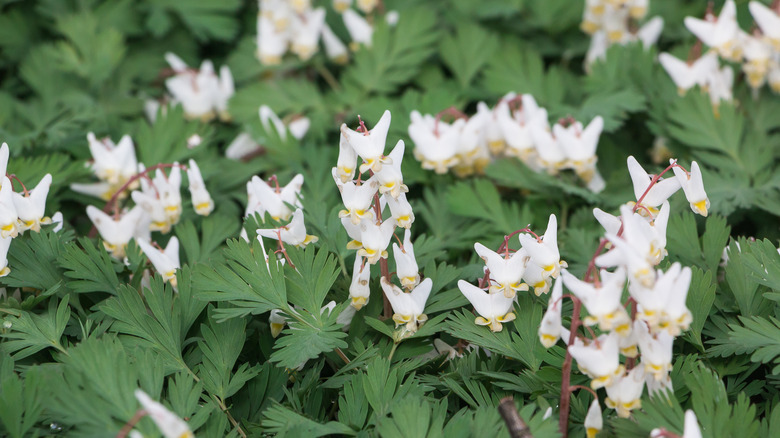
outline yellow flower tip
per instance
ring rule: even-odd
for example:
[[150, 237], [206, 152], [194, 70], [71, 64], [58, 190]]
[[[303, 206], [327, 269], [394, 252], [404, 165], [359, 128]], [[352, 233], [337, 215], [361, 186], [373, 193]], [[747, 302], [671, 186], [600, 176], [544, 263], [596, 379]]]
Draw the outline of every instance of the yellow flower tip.
[[194, 434], [190, 431], [186, 431], [182, 433], [178, 438], [194, 438]]
[[590, 21], [583, 21], [581, 24], [580, 29], [587, 34], [591, 35], [598, 31], [599, 27], [597, 23]]
[[643, 18], [646, 14], [647, 12], [647, 8], [643, 7], [635, 6], [633, 6], [629, 8], [629, 13], [632, 18], [639, 19]]
[[0, 277], [4, 277], [8, 275], [11, 271], [10, 268], [8, 268], [7, 266], [0, 269]]
[[351, 300], [351, 304], [356, 310], [360, 310], [366, 305], [367, 301], [366, 297], [352, 297]]
[[497, 317], [496, 320], [501, 323], [504, 323], [512, 321], [516, 319], [516, 315], [512, 312], [508, 312], [506, 315]]
[[475, 318], [475, 324], [482, 326], [485, 326], [490, 324], [490, 321], [481, 316]]
[[351, 240], [351, 241], [347, 243], [346, 248], [350, 250], [353, 250], [360, 249], [363, 247], [362, 242], [357, 241], [355, 240]]
[[636, 345], [625, 348], [620, 349], [622, 355], [623, 354], [625, 357], [632, 358], [636, 358], [638, 354], [638, 350]]
[[694, 211], [698, 214], [702, 216], [707, 217], [708, 213], [706, 203], [707, 205], [707, 199], [705, 199], [691, 204], [693, 208]]
[[548, 334], [540, 334], [540, 340], [542, 344], [545, 348], [550, 348], [557, 343], [559, 337]]
[[516, 294], [515, 290], [509, 287], [504, 287], [503, 290], [503, 295], [507, 298], [513, 298], [517, 295]]
[[506, 142], [503, 140], [494, 140], [488, 142], [488, 147], [492, 155], [498, 155], [502, 153], [506, 147]]
[[607, 376], [603, 376], [596, 378], [592, 379], [591, 384], [591, 388], [595, 390], [599, 388], [605, 387], [610, 385], [612, 381], [612, 375], [605, 375]]
[[298, 246], [303, 247], [311, 243], [315, 243], [320, 239], [316, 236], [310, 235], [306, 235], [306, 237], [303, 242]]
[[341, 13], [345, 12], [348, 8], [348, 4], [346, 3], [339, 2], [334, 4], [334, 8], [336, 12]]
[[622, 337], [628, 336], [630, 333], [630, 327], [628, 323], [624, 324], [622, 324], [616, 327], [615, 330], [618, 334]]
[[403, 315], [395, 313], [392, 318], [395, 323], [397, 328], [400, 325], [407, 324], [408, 326], [408, 323], [413, 322], [413, 319], [411, 315]]
[[283, 329], [285, 325], [284, 323], [270, 323], [270, 328], [272, 337], [275, 338], [280, 334]]
[[610, 31], [607, 35], [610, 42], [615, 43], [616, 43], [622, 40], [624, 32], [620, 30], [615, 30], [614, 31]]
[[202, 203], [196, 204], [194, 208], [197, 214], [203, 216], [207, 216], [212, 212], [214, 207], [212, 202], [206, 202]]
[[593, 428], [591, 427], [586, 429], [586, 434], [587, 438], [595, 438], [596, 436], [601, 430], [599, 429]]
[[554, 265], [550, 264], [552, 265], [547, 265], [543, 267], [543, 270], [546, 272], [550, 272], [554, 270], [555, 269], [555, 265]]

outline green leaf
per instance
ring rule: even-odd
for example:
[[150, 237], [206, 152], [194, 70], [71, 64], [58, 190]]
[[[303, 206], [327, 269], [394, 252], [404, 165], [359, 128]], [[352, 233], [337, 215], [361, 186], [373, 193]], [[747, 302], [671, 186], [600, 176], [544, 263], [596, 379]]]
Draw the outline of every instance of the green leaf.
[[60, 342], [71, 315], [68, 303], [70, 297], [66, 295], [58, 304], [54, 298], [49, 301], [48, 312], [38, 315], [28, 312], [22, 311], [19, 317], [6, 319], [12, 323], [12, 332], [0, 334], [6, 341], [0, 344], [0, 351], [12, 354], [13, 358], [17, 360], [30, 356], [44, 349], [52, 347], [62, 352], [66, 351]]
[[277, 436], [298, 436], [317, 437], [329, 435], [345, 435], [354, 436], [355, 432], [346, 425], [333, 421], [324, 424], [318, 423], [299, 414], [279, 404], [275, 404], [264, 412], [264, 419], [262, 425], [266, 432], [273, 433]]
[[694, 266], [692, 274], [692, 278], [687, 297], [686, 304], [693, 316], [693, 320], [690, 326], [690, 331], [686, 334], [686, 338], [690, 340], [702, 350], [704, 349], [701, 339], [701, 332], [708, 317], [712, 306], [715, 300], [715, 293], [717, 284], [713, 280], [713, 272], [709, 271], [705, 272]]
[[50, 229], [44, 229], [39, 233], [32, 232], [14, 239], [11, 245], [8, 256], [10, 270], [10, 274], [2, 279], [3, 284], [12, 287], [31, 287], [43, 291], [43, 295], [48, 295], [64, 285], [62, 269], [58, 268], [57, 261], [65, 250], [65, 242], [73, 235], [65, 235], [54, 232]]
[[727, 155], [737, 162], [741, 161], [739, 151], [741, 147], [744, 125], [744, 117], [738, 113], [735, 104], [728, 102], [723, 102], [719, 105], [717, 118], [708, 95], [693, 90], [682, 97], [673, 101], [670, 107], [668, 107], [670, 123], [668, 127], [671, 135], [679, 141], [692, 147], [706, 149], [721, 152]]
[[503, 95], [510, 91], [520, 94], [531, 93], [540, 105], [547, 107], [554, 106], [563, 100], [564, 93], [563, 80], [560, 70], [554, 66], [545, 71], [544, 63], [540, 55], [532, 49], [513, 40], [508, 40], [503, 42], [500, 48], [489, 61], [484, 74], [484, 81], [489, 91], [497, 95]]
[[355, 83], [363, 94], [392, 92], [417, 74], [421, 65], [435, 50], [435, 44], [438, 39], [436, 16], [431, 9], [418, 8], [403, 11], [403, 17], [394, 28], [383, 21], [375, 21], [371, 47], [363, 47], [355, 54], [353, 62], [343, 74], [342, 84], [346, 87]]
[[347, 343], [343, 340], [347, 334], [341, 331], [341, 325], [337, 323], [336, 318], [345, 305], [341, 305], [327, 315], [320, 315], [318, 308], [315, 314], [304, 311], [296, 311], [294, 316], [295, 320], [288, 322], [288, 328], [283, 331], [284, 336], [277, 339], [274, 346], [275, 350], [269, 359], [280, 367], [295, 369], [303, 365], [306, 361], [316, 358], [322, 353], [332, 351], [338, 348], [347, 348]]
[[241, 0], [227, 0], [216, 2], [205, 0], [194, 0], [183, 2], [172, 0], [150, 0], [149, 4], [152, 14], [149, 18], [148, 27], [154, 31], [161, 28], [165, 29], [169, 19], [162, 14], [166, 12], [174, 14], [181, 19], [198, 40], [205, 41], [212, 38], [217, 40], [226, 41], [234, 38], [239, 28], [235, 13], [242, 5]]
[[260, 242], [254, 238], [251, 247], [244, 240], [227, 240], [227, 247], [224, 251], [225, 261], [216, 263], [212, 266], [196, 265], [194, 286], [198, 299], [210, 301], [228, 301], [237, 308], [220, 308], [215, 310], [215, 315], [222, 319], [262, 313], [275, 309], [283, 309], [287, 307], [285, 280], [275, 262], [268, 266]]
[[773, 370], [773, 374], [780, 374], [780, 321], [772, 317], [767, 318], [757, 317], [738, 317], [741, 325], [734, 323], [729, 325], [728, 339], [715, 338], [712, 342], [715, 346], [710, 349], [710, 353], [724, 357], [736, 354], [751, 354], [751, 362], [766, 363], [773, 361], [777, 364]]
[[239, 222], [232, 217], [217, 213], [207, 217], [200, 221], [202, 228], [200, 238], [198, 235], [194, 224], [191, 220], [179, 224], [175, 227], [175, 231], [180, 241], [189, 264], [208, 261], [219, 246], [223, 244], [227, 238], [235, 235], [239, 228]]
[[31, 430], [35, 424], [40, 422], [43, 411], [43, 400], [49, 397], [41, 369], [37, 367], [30, 368], [20, 377], [13, 372], [14, 361], [8, 356], [4, 354], [0, 357], [0, 423], [11, 437], [20, 438], [33, 435]]
[[507, 233], [523, 227], [527, 222], [522, 222], [519, 206], [515, 203], [502, 202], [501, 197], [495, 186], [490, 181], [483, 179], [475, 179], [472, 183], [460, 182], [450, 187], [447, 193], [447, 201], [450, 211], [458, 215], [469, 217], [489, 220], [493, 222], [494, 228], [500, 232]]
[[97, 248], [90, 239], [80, 238], [77, 245], [73, 243], [68, 244], [64, 253], [59, 260], [59, 265], [66, 270], [64, 276], [73, 280], [67, 282], [67, 286], [77, 293], [96, 292], [105, 292], [114, 295], [119, 284], [117, 273], [122, 271], [123, 265], [113, 258], [102, 248]]
[[485, 30], [477, 24], [467, 23], [456, 28], [454, 35], [448, 35], [440, 42], [440, 52], [442, 59], [464, 89], [471, 83], [474, 78], [498, 47], [498, 37]]
[[295, 268], [290, 267], [286, 269], [287, 291], [287, 298], [294, 305], [299, 306], [313, 314], [319, 312], [325, 298], [339, 274], [337, 262], [334, 256], [324, 249], [316, 250], [312, 244], [302, 250], [288, 247], [287, 252], [290, 259]]

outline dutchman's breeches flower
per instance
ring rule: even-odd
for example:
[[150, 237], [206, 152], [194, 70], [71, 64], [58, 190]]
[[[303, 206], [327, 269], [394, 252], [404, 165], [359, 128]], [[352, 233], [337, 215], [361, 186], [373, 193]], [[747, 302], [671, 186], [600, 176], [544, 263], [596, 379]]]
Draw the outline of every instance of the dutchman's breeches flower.
[[[674, 174], [679, 182], [692, 209], [696, 213], [702, 216], [707, 216], [710, 203], [705, 191], [700, 168], [695, 161], [691, 163], [691, 170], [689, 174], [677, 166], [672, 167]], [[670, 164], [674, 164], [675, 160], [670, 160]]]
[[500, 332], [503, 328], [502, 324], [511, 321], [515, 319], [515, 314], [511, 311], [513, 307], [514, 299], [506, 297], [503, 293], [488, 293], [469, 283], [464, 280], [458, 280], [458, 286], [461, 292], [471, 303], [480, 316], [475, 319], [475, 324], [483, 326], [488, 326], [492, 332]]
[[619, 417], [624, 418], [630, 417], [631, 410], [641, 408], [641, 397], [645, 383], [645, 375], [643, 367], [635, 367], [628, 373], [620, 377], [611, 385], [606, 387], [607, 395], [605, 403], [609, 407], [616, 410]]
[[601, 335], [596, 341], [592, 341], [587, 345], [578, 339], [572, 345], [568, 346], [568, 350], [572, 357], [576, 360], [580, 370], [591, 378], [591, 386], [594, 390], [603, 387], [608, 387], [613, 384], [613, 381], [623, 374], [624, 368], [619, 361], [619, 336], [616, 332], [612, 332], [608, 335]]
[[344, 123], [341, 127], [341, 134], [346, 137], [347, 141], [364, 161], [360, 166], [360, 172], [363, 173], [370, 169], [375, 173], [381, 170], [383, 164], [392, 164], [392, 160], [383, 155], [385, 147], [386, 139], [391, 120], [391, 116], [389, 111], [385, 111], [378, 123], [369, 132], [360, 132], [349, 129]]
[[349, 288], [350, 304], [357, 310], [359, 310], [368, 303], [370, 296], [370, 290], [369, 286], [370, 276], [370, 265], [364, 261], [363, 257], [359, 256], [356, 256], [353, 268], [352, 280]]
[[563, 283], [562, 279], [558, 279], [553, 288], [549, 301], [547, 310], [544, 315], [541, 322], [538, 333], [541, 341], [545, 348], [551, 348], [561, 338], [562, 328], [561, 310], [562, 308], [562, 291]]
[[397, 326], [405, 324], [407, 331], [413, 333], [417, 331], [418, 327], [428, 319], [424, 312], [425, 304], [432, 288], [432, 281], [429, 277], [424, 280], [410, 293], [403, 292], [400, 288], [392, 284], [383, 276], [380, 281], [381, 286], [385, 295], [392, 306], [394, 314], [393, 319]]
[[528, 285], [522, 282], [522, 277], [525, 270], [523, 266], [526, 258], [524, 251], [518, 251], [511, 255], [507, 252], [505, 255], [500, 255], [479, 243], [475, 243], [474, 248], [478, 255], [483, 259], [490, 274], [490, 294], [502, 293], [507, 298], [514, 298], [517, 290], [523, 291], [528, 290]]

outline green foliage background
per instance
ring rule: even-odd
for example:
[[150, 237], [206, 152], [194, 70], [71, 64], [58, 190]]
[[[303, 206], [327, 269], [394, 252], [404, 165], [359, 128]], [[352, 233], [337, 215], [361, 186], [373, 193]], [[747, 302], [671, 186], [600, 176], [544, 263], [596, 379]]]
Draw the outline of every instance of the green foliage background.
[[[563, 347], [544, 350], [535, 335], [547, 299], [520, 296], [517, 319], [499, 334], [477, 326], [454, 282], [479, 277], [482, 268], [471, 248], [475, 241], [497, 247], [503, 235], [528, 224], [541, 230], [551, 212], [561, 217], [561, 250], [573, 273], [583, 273], [601, 234], [589, 211], [595, 206], [611, 211], [632, 197], [624, 159], [633, 154], [646, 165], [654, 138], [661, 135], [684, 164], [696, 159], [702, 165], [713, 214], [707, 219], [694, 218], [683, 199], [676, 199], [669, 229], [668, 260], [695, 267], [688, 305], [694, 315], [693, 329], [675, 345], [672, 398], [646, 398], [634, 421], [609, 417], [602, 436], [639, 437], [660, 425], [681, 433], [684, 408], [694, 408], [706, 436], [780, 436], [780, 261], [776, 249], [780, 211], [780, 99], [765, 90], [754, 100], [742, 78], [737, 77], [734, 103], [722, 103], [716, 119], [706, 95], [693, 91], [682, 97], [654, 59], [658, 52], [633, 45], [612, 48], [587, 76], [580, 67], [589, 40], [578, 29], [583, 2], [573, 0], [388, 1], [401, 15], [397, 28], [378, 21], [371, 48], [360, 48], [345, 67], [333, 65], [321, 53], [306, 63], [290, 59], [279, 66], [263, 67], [254, 56], [257, 4], [235, 0], [44, 0], [1, 3], [0, 21], [0, 138], [11, 146], [10, 170], [34, 184], [47, 172], [55, 176], [46, 211], [62, 210], [68, 223], [64, 232], [29, 233], [13, 242], [0, 313], [5, 323], [0, 344], [0, 436], [113, 436], [138, 408], [132, 392], [138, 386], [186, 419], [199, 436], [238, 436], [237, 423], [247, 435], [428, 437], [506, 434], [495, 407], [502, 396], [513, 395], [536, 438], [558, 436], [556, 415], [543, 421], [545, 409], [558, 403]], [[390, 141], [405, 138], [410, 110], [435, 113], [452, 105], [471, 112], [479, 99], [491, 104], [507, 92], [530, 93], [556, 117], [605, 118], [605, 132], [598, 147], [599, 167], [609, 184], [600, 195], [587, 191], [570, 175], [555, 177], [532, 173], [516, 160], [500, 160], [488, 167], [487, 176], [462, 180], [425, 172], [409, 157], [403, 170], [415, 211], [415, 250], [424, 275], [435, 283], [426, 309], [431, 320], [388, 359], [393, 343], [390, 323], [377, 320], [381, 306], [380, 287], [372, 282], [372, 300], [344, 333], [335, 319], [344, 304], [330, 314], [319, 314], [324, 301], [346, 301], [351, 257], [336, 212], [340, 201], [329, 172], [337, 153], [339, 124], [356, 125], [358, 113], [372, 125], [386, 108], [393, 112]], [[218, 208], [207, 219], [196, 217], [185, 199], [185, 218], [173, 230], [182, 242], [184, 267], [178, 274], [178, 295], [156, 275], [148, 289], [139, 288], [145, 257], [131, 243], [128, 266], [111, 259], [96, 240], [84, 237], [91, 226], [83, 208], [95, 201], [68, 189], [70, 183], [88, 181], [86, 132], [116, 138], [130, 133], [145, 165], [196, 158]], [[237, 239], [245, 198], [245, 182], [254, 174], [277, 174], [283, 182], [297, 172], [305, 173], [304, 202], [309, 233], [321, 236], [318, 246], [290, 252], [296, 267], [266, 270], [260, 245]], [[205, 57], [230, 66], [237, 83], [229, 123], [185, 121], [180, 109], [172, 108], [151, 125], [143, 115], [143, 100], [164, 94], [164, 53], [170, 50], [195, 66]], [[694, 42], [681, 23], [686, 15], [703, 16], [704, 2], [655, 1], [649, 11], [666, 21], [660, 49], [683, 55]], [[261, 103], [282, 114], [302, 113], [312, 119], [312, 129], [302, 142], [284, 141], [264, 131], [256, 116]], [[224, 147], [242, 130], [267, 147], [267, 153], [246, 163], [223, 159]], [[453, 345], [460, 339], [487, 349], [466, 352], [460, 360], [420, 359], [437, 337]], [[286, 309], [293, 320], [274, 343], [267, 321], [269, 309]], [[577, 393], [573, 400], [571, 432], [578, 435], [591, 395]], [[731, 240], [729, 265], [718, 267], [728, 236], [756, 236]], [[146, 418], [137, 427], [147, 437], [159, 433]], [[330, 10], [327, 21], [344, 38], [346, 31]], [[190, 150], [185, 139], [199, 134], [204, 143]], [[351, 360], [348, 365], [334, 352], [337, 347]], [[739, 1], [739, 13], [745, 18], [747, 1]]]

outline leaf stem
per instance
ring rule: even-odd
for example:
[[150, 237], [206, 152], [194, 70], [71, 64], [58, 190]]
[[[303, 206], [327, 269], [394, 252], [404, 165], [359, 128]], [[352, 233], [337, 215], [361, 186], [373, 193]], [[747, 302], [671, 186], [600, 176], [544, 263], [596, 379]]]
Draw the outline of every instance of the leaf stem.
[[574, 305], [571, 322], [569, 339], [567, 343], [566, 355], [562, 369], [562, 377], [559, 422], [559, 428], [562, 438], [568, 438], [568, 420], [570, 407], [571, 387], [570, 383], [571, 379], [572, 357], [568, 347], [572, 345], [576, 338], [576, 333], [581, 323], [580, 319], [581, 305], [580, 300], [573, 300]]

